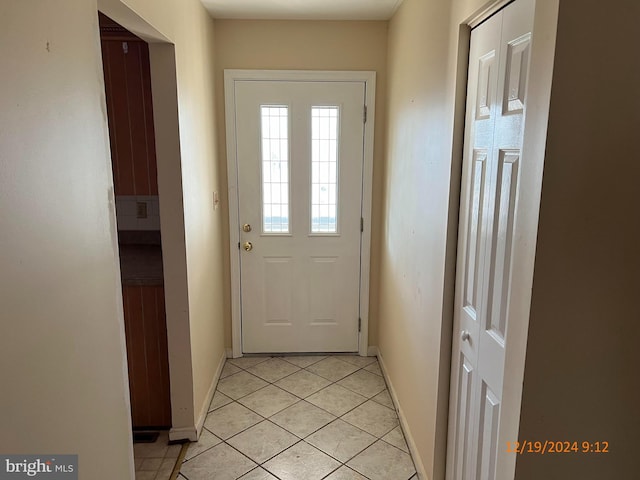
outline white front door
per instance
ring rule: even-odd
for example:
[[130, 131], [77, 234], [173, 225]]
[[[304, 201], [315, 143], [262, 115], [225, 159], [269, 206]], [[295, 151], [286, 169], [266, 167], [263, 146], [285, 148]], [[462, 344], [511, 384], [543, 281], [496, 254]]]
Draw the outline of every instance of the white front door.
[[242, 353], [293, 352], [358, 352], [359, 325], [363, 151], [365, 82], [265, 81], [248, 80], [235, 82], [235, 113], [239, 224], [230, 226], [239, 230], [242, 337]]
[[528, 71], [533, 20], [533, 1], [517, 0], [472, 31], [470, 51], [464, 157], [463, 164], [455, 309], [450, 412], [450, 444], [447, 474], [448, 480], [493, 480], [496, 476], [497, 449], [506, 447], [498, 444], [507, 332], [510, 323], [519, 320], [506, 317], [511, 281], [511, 253], [514, 219], [517, 214], [519, 177], [521, 153], [526, 105], [525, 93]]

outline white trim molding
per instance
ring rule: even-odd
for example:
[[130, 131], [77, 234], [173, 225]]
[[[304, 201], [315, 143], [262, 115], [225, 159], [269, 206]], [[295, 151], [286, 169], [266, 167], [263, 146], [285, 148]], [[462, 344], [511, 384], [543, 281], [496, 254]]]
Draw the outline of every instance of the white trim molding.
[[423, 464], [416, 445], [411, 433], [408, 422], [401, 407], [394, 387], [388, 375], [387, 369], [383, 358], [379, 352], [377, 352], [377, 358], [395, 408], [397, 414], [399, 419], [401, 428], [403, 432], [419, 478], [421, 480], [429, 480], [425, 468]]
[[367, 110], [367, 118], [364, 128], [364, 144], [362, 199], [362, 208], [361, 215], [364, 221], [361, 240], [360, 285], [360, 312], [361, 324], [358, 353], [363, 356], [368, 355], [369, 294], [370, 284], [370, 265], [372, 210], [373, 169], [376, 73], [372, 71], [329, 71], [259, 70], [224, 70], [228, 186], [229, 221], [232, 306], [232, 358], [242, 357], [242, 335], [240, 281], [240, 259], [237, 245], [240, 240], [239, 223], [239, 213], [235, 110], [235, 87], [237, 81], [305, 81], [328, 82], [363, 82], [365, 86], [365, 103]]

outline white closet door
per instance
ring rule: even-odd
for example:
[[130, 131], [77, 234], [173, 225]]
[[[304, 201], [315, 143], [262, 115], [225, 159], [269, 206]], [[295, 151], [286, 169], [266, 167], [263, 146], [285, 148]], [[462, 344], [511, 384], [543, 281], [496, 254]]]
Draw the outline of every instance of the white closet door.
[[496, 464], [503, 383], [506, 336], [509, 322], [518, 321], [507, 317], [511, 271], [511, 249], [517, 204], [524, 116], [526, 105], [525, 96], [533, 20], [533, 1], [517, 0], [472, 31], [469, 66], [466, 124], [462, 182], [453, 348], [450, 411], [450, 445], [453, 450], [449, 457], [447, 478], [458, 480], [493, 480], [496, 476]]

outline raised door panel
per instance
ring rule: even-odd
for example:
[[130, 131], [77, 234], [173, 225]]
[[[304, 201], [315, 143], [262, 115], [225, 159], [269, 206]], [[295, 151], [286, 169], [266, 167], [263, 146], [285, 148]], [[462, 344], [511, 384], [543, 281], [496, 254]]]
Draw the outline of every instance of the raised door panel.
[[494, 215], [493, 242], [490, 260], [491, 269], [489, 283], [489, 303], [487, 309], [487, 316], [484, 328], [500, 342], [504, 343], [505, 339], [507, 318], [506, 313], [510, 273], [515, 207], [518, 191], [518, 171], [520, 154], [518, 150], [501, 150], [499, 156], [496, 199]]
[[525, 103], [526, 83], [528, 77], [531, 37], [531, 33], [527, 33], [509, 42], [507, 46], [507, 53], [506, 78], [504, 91], [503, 108], [503, 114], [519, 113], [523, 111]]
[[475, 378], [475, 368], [472, 362], [467, 359], [464, 355], [460, 355], [457, 391], [458, 392], [456, 408], [457, 416], [456, 420], [455, 435], [456, 439], [454, 457], [454, 470], [452, 478], [456, 480], [464, 480], [468, 478], [472, 470], [472, 445], [473, 419], [474, 415], [473, 410], [473, 401]]
[[480, 399], [478, 429], [478, 437], [479, 442], [478, 451], [478, 457], [476, 462], [474, 479], [481, 480], [491, 480], [495, 479], [496, 472], [497, 444], [498, 426], [500, 409], [500, 401], [497, 396], [493, 393], [486, 383], [482, 382]]
[[475, 321], [478, 315], [482, 285], [481, 270], [481, 265], [483, 258], [483, 253], [481, 249], [482, 241], [481, 235], [482, 231], [485, 196], [487, 157], [486, 149], [474, 150], [469, 194], [467, 237], [465, 248], [465, 257], [464, 308]]
[[264, 318], [266, 325], [273, 326], [290, 326], [293, 320], [292, 303], [292, 297], [294, 281], [294, 265], [291, 257], [265, 257], [263, 260], [262, 290], [264, 293], [264, 310], [266, 314]]
[[309, 282], [308, 294], [309, 302], [309, 320], [310, 325], [337, 325], [337, 302], [339, 298], [339, 294], [336, 290], [339, 284], [339, 279], [337, 276], [339, 269], [337, 257], [312, 257], [309, 262], [308, 278]]

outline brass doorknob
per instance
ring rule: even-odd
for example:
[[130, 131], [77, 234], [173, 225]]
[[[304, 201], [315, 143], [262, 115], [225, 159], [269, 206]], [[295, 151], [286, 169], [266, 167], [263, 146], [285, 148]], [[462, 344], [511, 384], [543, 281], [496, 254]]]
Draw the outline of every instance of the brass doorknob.
[[245, 242], [243, 245], [244, 250], [247, 251], [247, 252], [252, 250], [253, 246], [251, 242]]
[[252, 231], [252, 228], [250, 224], [244, 224], [242, 228], [245, 233], [248, 233]]

